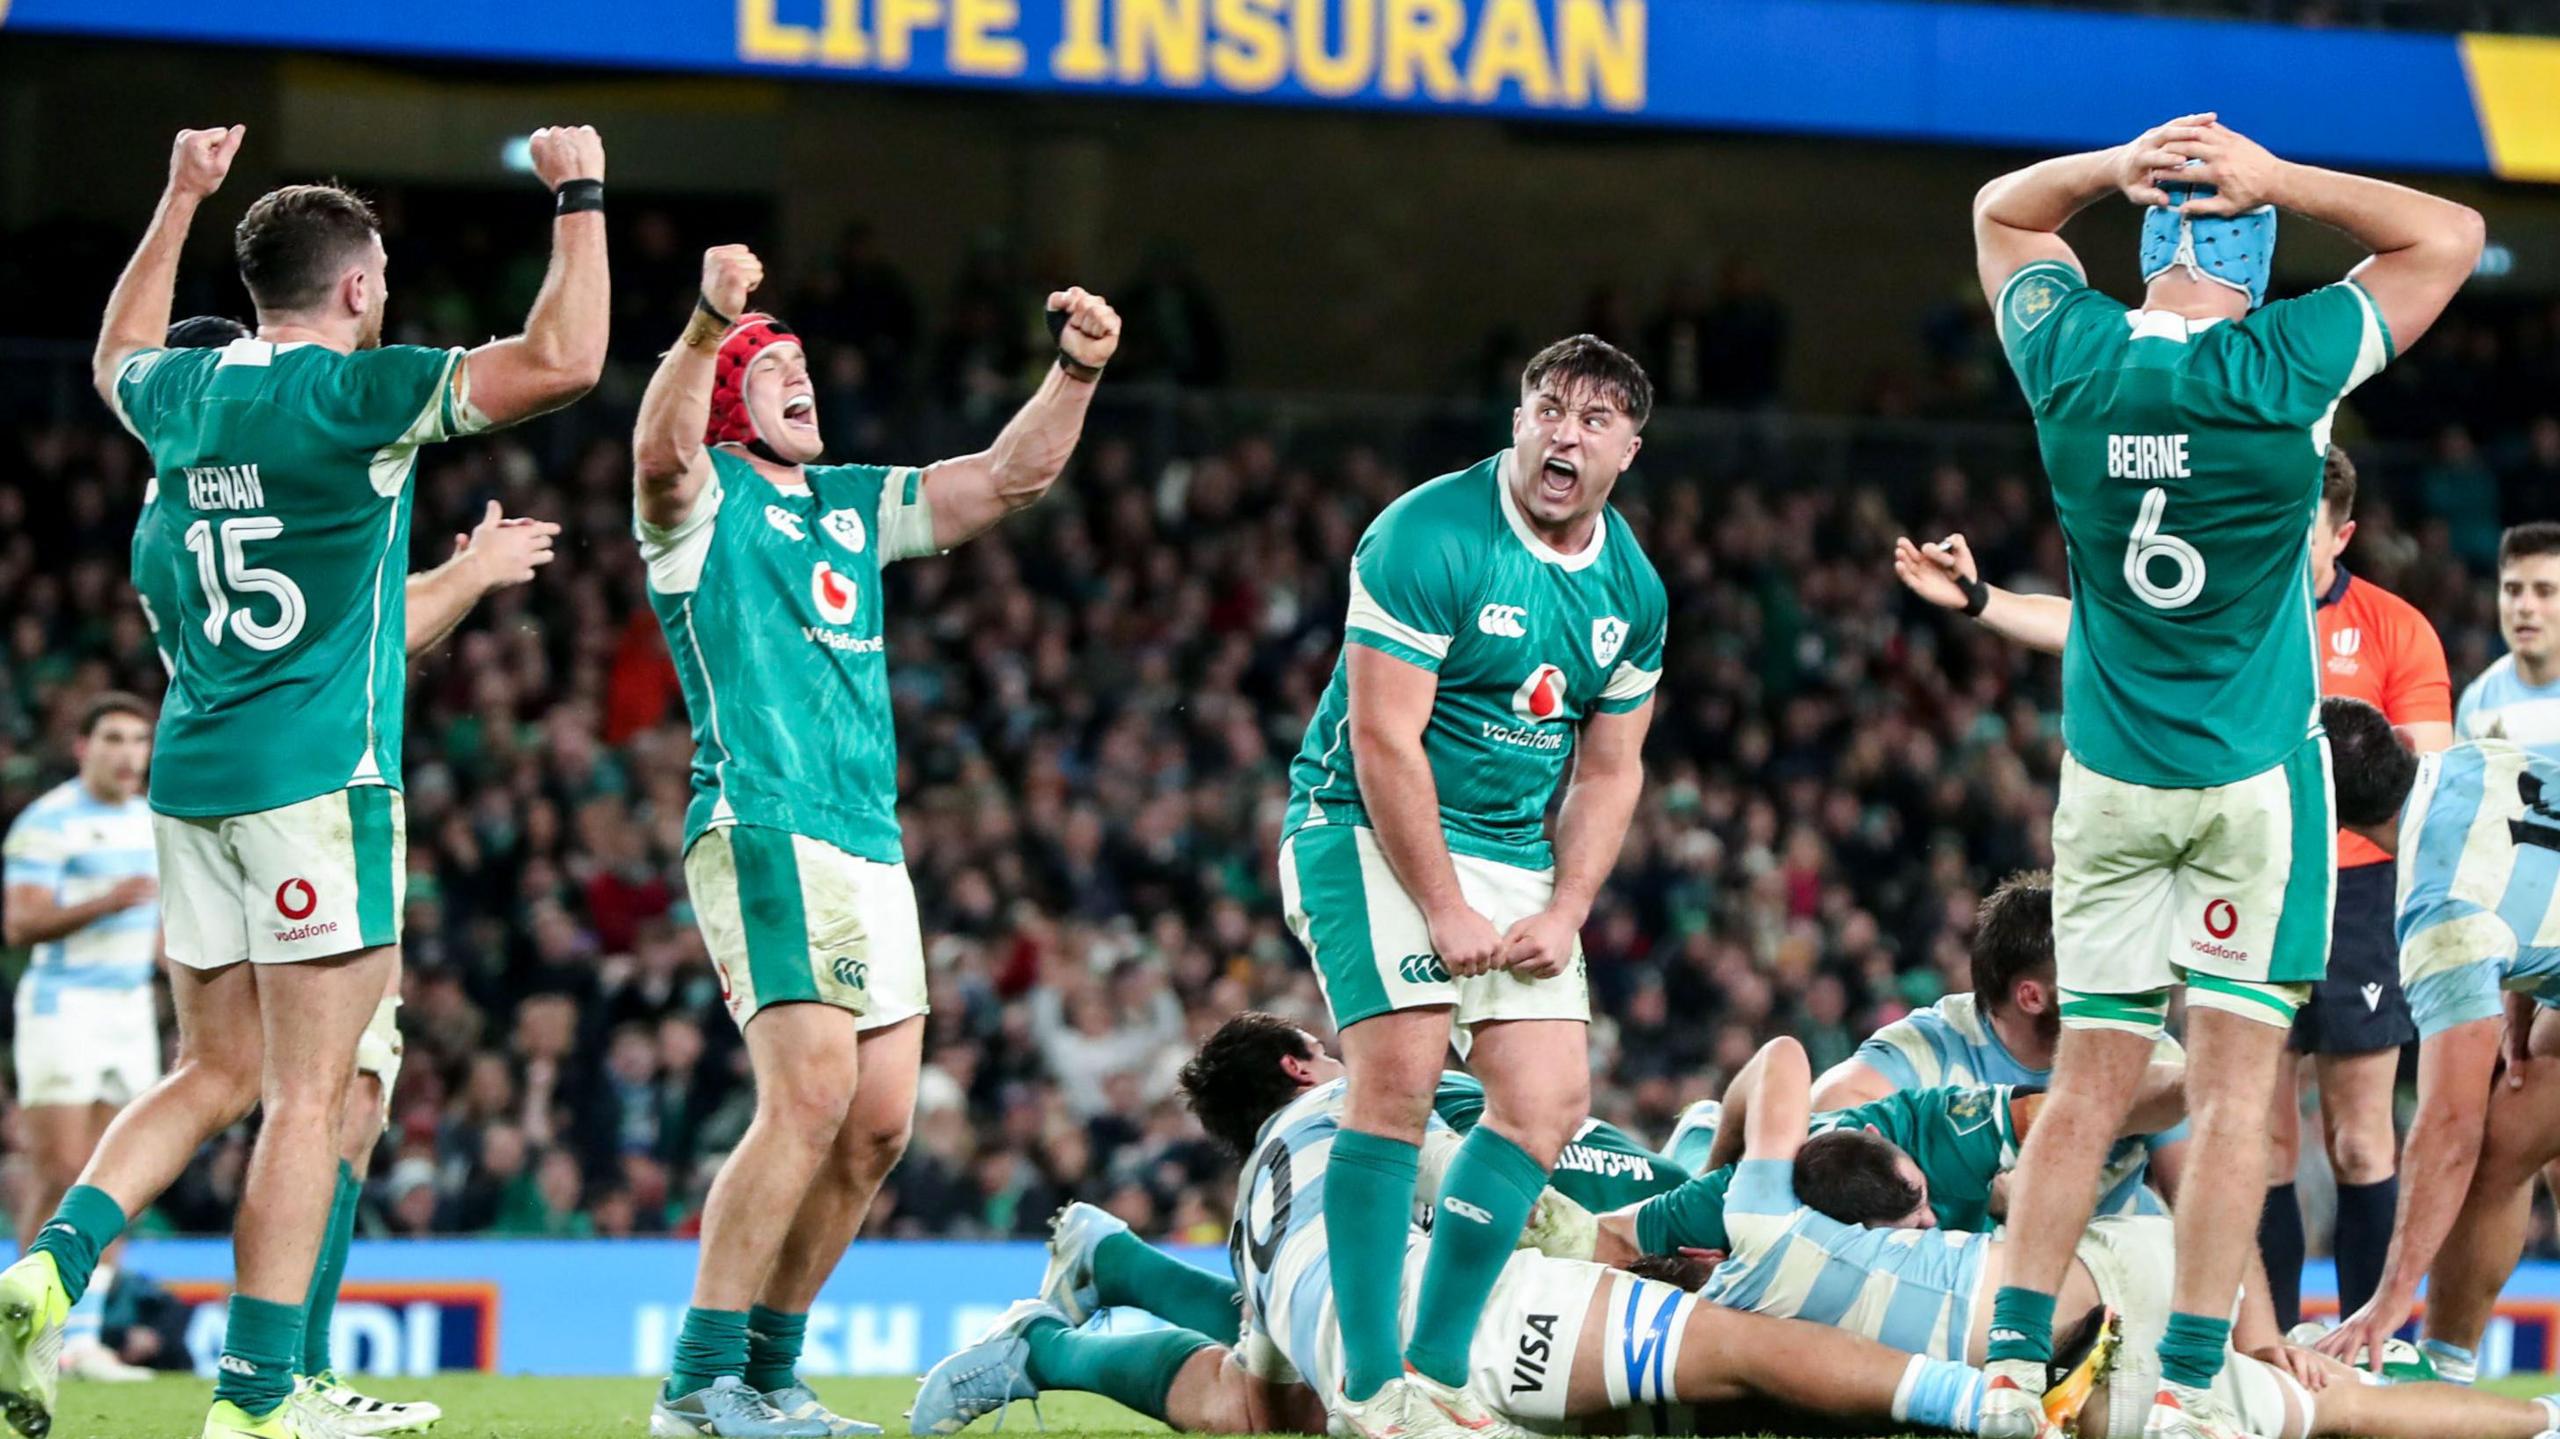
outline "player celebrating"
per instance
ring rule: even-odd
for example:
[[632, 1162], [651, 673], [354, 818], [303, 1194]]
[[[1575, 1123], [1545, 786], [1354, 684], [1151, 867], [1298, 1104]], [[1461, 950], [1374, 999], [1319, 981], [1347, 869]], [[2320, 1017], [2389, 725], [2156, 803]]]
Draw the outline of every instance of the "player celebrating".
[[896, 761], [882, 627], [882, 570], [889, 562], [953, 549], [1046, 493], [1072, 455], [1099, 375], [1119, 343], [1120, 318], [1101, 297], [1073, 288], [1048, 296], [1061, 351], [1041, 386], [986, 451], [920, 468], [815, 464], [823, 449], [808, 359], [797, 337], [770, 316], [741, 313], [763, 270], [743, 245], [709, 250], [694, 316], [647, 389], [634, 440], [637, 525], [653, 605], [675, 657], [697, 743], [685, 865], [689, 892], [756, 1075], [757, 1112], [706, 1200], [695, 1288], [651, 1422], [654, 1435], [807, 1436], [880, 1432], [828, 1413], [795, 1372], [809, 1305], [846, 1250], [908, 1134], [919, 1071], [927, 986], [920, 932], [896, 817]]
[[[22, 1248], [69, 1188], [119, 1109], [159, 1079], [160, 1044], [152, 982], [158, 947], [157, 871], [143, 786], [151, 743], [152, 710], [137, 696], [110, 691], [87, 702], [73, 750], [79, 773], [27, 805], [9, 827], [6, 843], [6, 944], [33, 947], [16, 992], [15, 1078], [34, 1183], [17, 1236]], [[123, 1378], [129, 1370], [98, 1342], [108, 1280], [102, 1280], [67, 1321], [64, 1367], [70, 1373]]]
[[[1642, 783], [1640, 751], [1662, 662], [1667, 604], [1661, 581], [1607, 498], [1636, 455], [1651, 406], [1650, 382], [1633, 359], [1593, 336], [1577, 336], [1545, 348], [1524, 369], [1511, 450], [1410, 491], [1380, 514], [1354, 552], [1344, 649], [1296, 758], [1279, 868], [1288, 922], [1313, 959], [1343, 1044], [1350, 1091], [1325, 1204], [1345, 1360], [1336, 1412], [1367, 1439], [1490, 1432], [1498, 1423], [1465, 1393], [1467, 1350], [1486, 1296], [1555, 1160], [1588, 1111], [1587, 995], [1576, 935], [1616, 855]], [[1447, 1174], [1408, 1345], [1398, 1327], [1405, 1217], [1413, 1199], [1418, 1148], [1453, 1027], [1488, 1103]], [[1571, 761], [1554, 846], [1545, 839], [1543, 815]]]
[[[2304, 1237], [2294, 1186], [2300, 1136], [2296, 1056], [2314, 1055], [2327, 1152], [2338, 1180], [2337, 1255], [2341, 1303], [2350, 1312], [2371, 1297], [2388, 1240], [2396, 1194], [2393, 1095], [2399, 1049], [2415, 1037], [2401, 985], [2391, 919], [2396, 885], [2391, 859], [2360, 835], [2341, 829], [2329, 968], [2298, 1014], [2275, 1088], [2273, 1157], [2260, 1237], [2278, 1320], [2289, 1328], [2297, 1322]], [[2338, 559], [2355, 533], [2356, 471], [2345, 451], [2333, 443], [2325, 452], [2320, 507], [2308, 541], [2323, 694], [2362, 698], [2379, 706], [2421, 754], [2441, 750], [2452, 740], [2450, 689], [2443, 649], [2433, 628], [2414, 606], [2345, 569]], [[2061, 654], [2069, 626], [2071, 601], [2058, 596], [2014, 594], [1982, 582], [1962, 534], [1926, 546], [1898, 541], [1894, 564], [1905, 585], [1932, 604], [1973, 614], [1985, 627], [2032, 648]]]
[[[2064, 657], [2064, 767], [2053, 831], [2057, 952], [2064, 1027], [2051, 1106], [2023, 1152], [2011, 1213], [2018, 1248], [1991, 1325], [1995, 1372], [2039, 1386], [2050, 1351], [2054, 1295], [2091, 1211], [2102, 1158], [2147, 1063], [2176, 985], [2187, 989], [2195, 1168], [2219, 1176], [2263, 1176], [2267, 1110], [2285, 1029], [2326, 963], [2333, 869], [2327, 749], [2319, 734], [2307, 544], [2336, 403], [2427, 329], [2472, 269], [2482, 221], [2466, 207], [2386, 183], [2285, 163], [2206, 113], [2184, 117], [2114, 149], [2049, 160], [1987, 184], [1973, 206], [1980, 278], [2033, 413], [2070, 559], [2074, 603]], [[2235, 1419], [2210, 1389], [2224, 1362], [2232, 1304], [2265, 1195], [2259, 1183], [2189, 1185], [2177, 1210], [2175, 1311], [2160, 1331], [2160, 1385], [2149, 1426], [2168, 1436], [2235, 1434]], [[2143, 226], [2144, 307], [2134, 311], [2090, 288], [2059, 229], [2095, 199], [2116, 190], [2152, 207]], [[2279, 207], [2334, 225], [2372, 253], [2347, 282], [2261, 309]]]
[[[335, 1422], [293, 1401], [308, 1290], [330, 1208], [340, 1124], [360, 1035], [386, 992], [398, 936], [403, 840], [399, 794], [405, 588], [387, 580], [407, 542], [411, 477], [420, 447], [554, 409], [590, 389], [604, 362], [607, 319], [600, 142], [585, 128], [536, 131], [534, 169], [557, 195], [552, 266], [521, 335], [464, 352], [381, 345], [387, 261], [371, 209], [337, 186], [289, 185], [253, 203], [234, 235], [241, 274], [259, 315], [257, 337], [216, 350], [163, 350], [179, 251], [196, 210], [220, 185], [243, 138], [238, 126], [179, 134], [159, 210], [110, 300], [93, 367], [100, 395], [151, 451], [163, 521], [194, 564], [175, 589], [173, 676], [158, 728], [151, 795], [176, 1006], [199, 1053], [260, 1055], [264, 1118], [235, 1230], [236, 1283], [206, 1436], [278, 1438]], [[85, 1291], [101, 1249], [236, 1110], [220, 1064], [182, 1066], [121, 1117], [26, 1257], [0, 1276], [0, 1408], [23, 1433], [50, 1427], [52, 1353], [64, 1309]]]

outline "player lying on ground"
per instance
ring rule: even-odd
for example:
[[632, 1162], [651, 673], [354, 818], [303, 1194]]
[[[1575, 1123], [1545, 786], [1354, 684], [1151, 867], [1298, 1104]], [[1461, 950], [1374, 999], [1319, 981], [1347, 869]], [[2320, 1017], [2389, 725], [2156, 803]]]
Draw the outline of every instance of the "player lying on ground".
[[[2299, 1060], [2313, 1056], [2325, 1148], [2339, 1183], [2336, 1237], [2341, 1305], [2352, 1312], [2378, 1287], [2395, 1205], [2394, 1087], [2400, 1049], [2416, 1037], [2399, 976], [2392, 921], [2397, 881], [2389, 856], [2352, 831], [2341, 831], [2329, 968], [2298, 1014], [2274, 1088], [2270, 1188], [2261, 1222], [2260, 1243], [2280, 1324], [2296, 1322], [2305, 1238], [2293, 1183], [2299, 1158]], [[2356, 471], [2345, 451], [2332, 443], [2324, 455], [2320, 501], [2307, 543], [2321, 652], [2320, 689], [2375, 702], [2422, 755], [2452, 743], [2454, 713], [2442, 644], [2427, 619], [2405, 600], [2346, 570], [2340, 558], [2355, 534]], [[2063, 596], [2013, 593], [1984, 583], [1963, 534], [1926, 545], [1897, 539], [1893, 566], [1905, 586], [1929, 604], [1971, 615], [1987, 629], [2032, 648], [2059, 655], [2066, 644], [2072, 603]]]
[[[1231, 1346], [1189, 1329], [1118, 1335], [1081, 1333], [1046, 1299], [1024, 1300], [985, 1338], [927, 1374], [910, 1421], [915, 1434], [949, 1434], [1011, 1401], [1054, 1388], [1099, 1392], [1184, 1430], [1323, 1432], [1345, 1359], [1332, 1296], [1323, 1200], [1347, 1093], [1337, 1063], [1311, 1052], [1290, 1071], [1315, 1082], [1287, 1093], [1194, 1060], [1183, 1075], [1187, 1096], [1213, 1134], [1257, 1134], [1239, 1194], [1232, 1253], [1245, 1290], [1241, 1333]], [[1717, 1309], [1675, 1286], [1595, 1265], [1518, 1250], [1502, 1266], [1468, 1353], [1468, 1390], [1502, 1428], [1551, 1429], [1632, 1410], [1760, 1397], [1827, 1413], [1997, 1435], [2034, 1435], [2045, 1423], [2041, 1406], [2014, 1388], [1994, 1396], [1978, 1369], [1901, 1353], [1842, 1332]], [[1410, 1223], [1402, 1261], [1412, 1279], [1428, 1262], [1428, 1237]], [[1408, 1285], [1404, 1321], [1410, 1323], [1418, 1292]]]
[[[2052, 923], [2053, 895], [2050, 873], [2028, 870], [2005, 877], [1979, 903], [1968, 952], [1972, 992], [1953, 994], [1877, 1030], [1851, 1055], [1817, 1078], [1812, 1098], [1818, 1112], [1844, 1109], [1903, 1090], [1943, 1086], [2010, 1085], [2045, 1088], [2060, 1028]], [[2164, 1212], [2163, 1199], [2173, 1198], [2186, 1153], [2188, 1128], [2182, 1121], [2166, 1129], [2123, 1139], [2109, 1153], [2098, 1212]], [[2146, 1090], [2177, 1085], [2184, 1068], [2184, 1050], [2165, 1032], [2156, 1043]], [[1693, 1168], [1703, 1168], [1704, 1150], [1688, 1153], [1682, 1136], [1713, 1115], [1712, 1102], [1701, 1102], [1685, 1114], [1667, 1149]]]
[[[1798, 1042], [1782, 1037], [1763, 1049], [1740, 1162], [1721, 1217], [1731, 1249], [1706, 1277], [1702, 1294], [1715, 1303], [1830, 1324], [1934, 1358], [1977, 1360], [1988, 1351], [1988, 1296], [2007, 1272], [2009, 1240], [1937, 1227], [1928, 1178], [1914, 1159], [1871, 1130], [1839, 1129], [1809, 1136], [1809, 1070]], [[2417, 1439], [2526, 1439], [2560, 1427], [2560, 1402], [2511, 1400], [2448, 1384], [2369, 1385], [2339, 1381], [2353, 1372], [2320, 1354], [2283, 1344], [2263, 1295], [2251, 1289], [2213, 1393], [2248, 1433], [2270, 1439], [2344, 1433]], [[2113, 1312], [2125, 1338], [2111, 1378], [2078, 1401], [2080, 1432], [2094, 1439], [2133, 1439], [2146, 1430], [2158, 1385], [2156, 1345], [2170, 1313], [2175, 1238], [2171, 1220], [2154, 1216], [2119, 1216], [2093, 1220], [2077, 1246], [2058, 1297], [2058, 1313], [2078, 1322], [2100, 1308]], [[1638, 1215], [1604, 1216], [1596, 1252], [1626, 1255]]]
[[2394, 1332], [2410, 1315], [2422, 1276], [2428, 1292], [2421, 1347], [2456, 1370], [2469, 1367], [2500, 1289], [2522, 1253], [2536, 1170], [2560, 1154], [2560, 1067], [2539, 1059], [2512, 1061], [2515, 1084], [2497, 1085], [2504, 991], [2522, 992], [2544, 1007], [2560, 1001], [2560, 952], [2543, 943], [2560, 859], [2560, 760], [2502, 739], [2470, 740], [2422, 760], [2408, 753], [2380, 712], [2362, 702], [2332, 699], [2322, 709], [2338, 759], [2337, 792], [2342, 819], [2407, 861], [2398, 918], [2404, 979], [2419, 1032], [2418, 1108], [2407, 1139], [2401, 1209], [2380, 1286], [2370, 1302], [2318, 1345], [2323, 1351], [2345, 1355]]
[[336, 185], [287, 185], [252, 203], [233, 236], [241, 278], [257, 309], [258, 335], [217, 352], [165, 348], [179, 255], [198, 208], [220, 187], [244, 136], [238, 126], [178, 135], [161, 204], [108, 302], [93, 360], [93, 384], [119, 420], [149, 447], [165, 521], [138, 536], [139, 566], [180, 568], [171, 628], [175, 668], [159, 722], [151, 789], [173, 995], [197, 1049], [118, 1120], [25, 1259], [0, 1276], [0, 1408], [21, 1431], [49, 1427], [59, 1317], [87, 1284], [100, 1252], [215, 1131], [238, 1117], [233, 1055], [252, 1055], [263, 1118], [234, 1236], [236, 1281], [206, 1435], [274, 1439], [339, 1423], [327, 1396], [296, 1388], [308, 1300], [333, 1201], [343, 1114], [362, 1034], [388, 992], [399, 935], [404, 837], [400, 795], [406, 593], [390, 555], [406, 543], [418, 450], [560, 407], [591, 389], [604, 364], [609, 316], [602, 207], [602, 145], [590, 129], [542, 129], [531, 137], [534, 171], [555, 192], [551, 266], [520, 335], [466, 350], [382, 345], [388, 261], [373, 212]]
[[896, 814], [898, 764], [885, 649], [883, 571], [890, 562], [949, 551], [1042, 497], [1065, 469], [1121, 329], [1103, 298], [1073, 287], [1046, 298], [1060, 348], [1040, 385], [985, 450], [919, 467], [819, 463], [824, 447], [809, 359], [798, 337], [771, 316], [742, 312], [764, 269], [743, 245], [706, 251], [701, 294], [645, 393], [633, 439], [635, 522], [651, 605], [671, 646], [696, 744], [684, 863], [690, 899], [756, 1080], [754, 1121], [721, 1167], [705, 1202], [696, 1282], [649, 1425], [656, 1436], [845, 1436], [879, 1429], [829, 1412], [796, 1372], [810, 1304], [845, 1253], [910, 1132], [928, 998], [922, 940]]

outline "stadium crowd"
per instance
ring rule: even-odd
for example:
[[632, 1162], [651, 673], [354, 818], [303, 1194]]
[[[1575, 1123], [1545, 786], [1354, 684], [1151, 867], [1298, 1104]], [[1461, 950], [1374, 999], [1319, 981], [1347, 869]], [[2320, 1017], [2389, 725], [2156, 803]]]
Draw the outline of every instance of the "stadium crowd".
[[[1215, 1243], [1230, 1207], [1221, 1164], [1171, 1091], [1187, 1043], [1246, 1007], [1323, 1020], [1311, 972], [1281, 926], [1272, 864], [1291, 756], [1338, 647], [1347, 555], [1370, 515], [1405, 487], [1498, 446], [1491, 422], [1417, 442], [1236, 426], [1173, 444], [1107, 415], [1043, 509], [947, 558], [893, 569], [888, 627], [902, 754], [903, 821], [935, 973], [927, 1068], [913, 1146], [871, 1217], [874, 1233], [1032, 1235], [1065, 1199], [1102, 1202], [1147, 1233]], [[1894, 536], [1965, 531], [1989, 578], [2018, 589], [2058, 586], [2063, 557], [2041, 487], [2008, 450], [1822, 487], [1694, 460], [1663, 444], [1620, 494], [1673, 596], [1672, 636], [1645, 797], [1615, 879], [1585, 934], [1596, 1003], [1594, 1113], [1655, 1137], [1777, 1032], [1801, 1037], [1818, 1072], [1875, 1027], [1966, 982], [1965, 945], [1976, 897], [2003, 873], [2044, 864], [2059, 746], [2056, 668], [1906, 598], [1886, 566]], [[712, 1173], [751, 1115], [744, 1056], [684, 901], [679, 852], [691, 743], [630, 533], [629, 375], [582, 417], [435, 453], [420, 472], [414, 562], [432, 564], [489, 502], [565, 524], [561, 563], [491, 600], [416, 670], [408, 735], [407, 1061], [362, 1215], [367, 1233], [625, 1234], [686, 1231]], [[2350, 403], [2387, 455], [2369, 460], [2351, 567], [2403, 593], [2438, 623], [2459, 684], [2500, 652], [2484, 553], [2560, 471], [2553, 317], [2480, 311]], [[102, 412], [78, 411], [0, 439], [15, 481], [0, 493], [0, 816], [60, 778], [81, 701], [108, 686], [157, 694], [162, 672], [124, 576], [144, 457]], [[811, 337], [838, 453], [896, 459], [1009, 392], [1034, 346], [1008, 329], [998, 269], [972, 273], [931, 342], [911, 290], [853, 236], [788, 311]], [[1784, 351], [1785, 317], [1741, 271], [1640, 325], [1639, 351], [1705, 331], [1698, 306], [1749, 321], [1749, 342], [1684, 359], [1697, 397], [1758, 404]], [[1875, 408], [2010, 413], [1979, 319], [1932, 329], [1930, 382], [1881, 390]], [[1214, 307], [1175, 258], [1123, 307], [1182, 317], [1180, 352], [1137, 359], [1161, 378], [1200, 385], [1219, 377]], [[154, 1221], [182, 1231], [225, 1229], [249, 1149], [237, 1131], [201, 1154]], [[400, 311], [404, 340], [485, 332], [427, 278]], [[644, 364], [664, 316], [620, 319], [616, 346]]]

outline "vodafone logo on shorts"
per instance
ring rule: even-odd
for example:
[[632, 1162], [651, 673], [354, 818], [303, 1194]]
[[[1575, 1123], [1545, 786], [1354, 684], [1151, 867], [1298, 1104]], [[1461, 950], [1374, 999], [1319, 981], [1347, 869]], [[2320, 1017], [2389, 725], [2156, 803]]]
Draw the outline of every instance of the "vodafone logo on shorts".
[[859, 604], [859, 589], [854, 582], [836, 571], [828, 563], [821, 561], [814, 567], [811, 584], [812, 597], [821, 617], [829, 624], [842, 625], [851, 623]]
[[2235, 906], [2228, 899], [2215, 899], [2206, 906], [2204, 913], [2204, 924], [2208, 933], [2216, 940], [2224, 940], [2230, 938], [2237, 928], [2238, 918]]
[[296, 876], [283, 882], [274, 893], [277, 911], [286, 919], [296, 921], [307, 919], [317, 908], [316, 889], [306, 880]]

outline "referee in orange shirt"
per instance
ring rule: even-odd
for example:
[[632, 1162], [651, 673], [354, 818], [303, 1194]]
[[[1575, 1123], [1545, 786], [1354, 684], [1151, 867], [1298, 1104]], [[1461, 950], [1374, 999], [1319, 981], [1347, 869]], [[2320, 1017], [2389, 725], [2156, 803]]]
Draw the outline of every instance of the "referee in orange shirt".
[[[2320, 1094], [2325, 1144], [2338, 1185], [2334, 1246], [2342, 1311], [2351, 1313], [2373, 1294], [2391, 1239], [2396, 1204], [2394, 1098], [2399, 1050], [2416, 1036], [2399, 977], [2394, 921], [2394, 862], [2366, 839], [2340, 833], [2335, 918], [2329, 970], [2297, 1017], [2273, 1121], [2272, 1174], [2259, 1237], [2279, 1318], [2288, 1329], [2299, 1320], [2299, 1284], [2307, 1244], [2293, 1182], [2299, 1155], [2298, 1057], [2312, 1055]], [[2408, 602], [2350, 574], [2336, 561], [2354, 534], [2355, 469], [2343, 450], [2333, 445], [2326, 452], [2321, 506], [2309, 538], [2310, 577], [2315, 591], [2323, 695], [2357, 698], [2378, 706], [2421, 755], [2452, 743], [2452, 697], [2442, 644], [2429, 622]], [[1964, 613], [2011, 641], [2058, 655], [2067, 634], [2071, 602], [2060, 596], [2019, 594], [1982, 583], [1963, 536], [1955, 534], [1932, 546], [1897, 540], [1895, 568], [1906, 587], [1934, 605]]]

